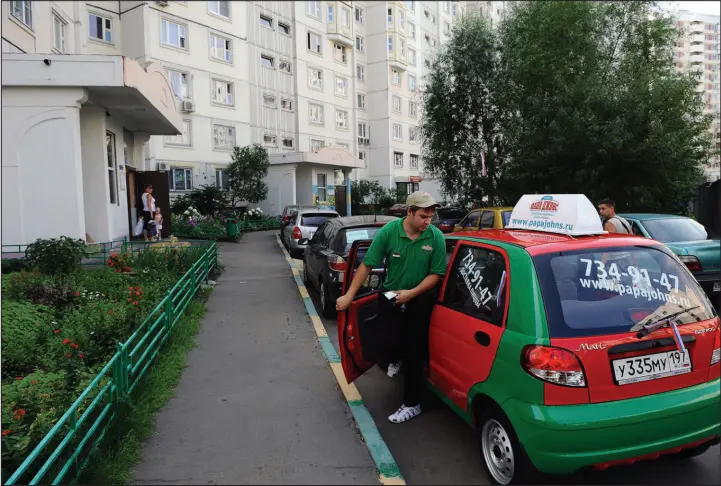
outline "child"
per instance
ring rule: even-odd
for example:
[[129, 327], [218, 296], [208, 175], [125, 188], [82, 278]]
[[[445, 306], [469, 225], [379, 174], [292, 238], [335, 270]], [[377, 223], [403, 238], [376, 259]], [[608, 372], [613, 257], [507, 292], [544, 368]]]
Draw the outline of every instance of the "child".
[[154, 217], [155, 225], [155, 229], [157, 240], [162, 240], [162, 235], [161, 233], [163, 220], [160, 207], [156, 207], [155, 215]]

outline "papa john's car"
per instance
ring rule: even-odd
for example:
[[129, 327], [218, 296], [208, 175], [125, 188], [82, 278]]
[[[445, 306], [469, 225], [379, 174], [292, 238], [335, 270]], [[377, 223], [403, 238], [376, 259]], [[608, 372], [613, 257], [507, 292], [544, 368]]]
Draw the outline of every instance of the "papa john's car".
[[[637, 236], [604, 233], [593, 204], [583, 195], [522, 196], [506, 228], [455, 233], [446, 237], [450, 251], [449, 263], [431, 316], [427, 381], [429, 388], [475, 429], [485, 470], [495, 484], [532, 484], [538, 474], [569, 474], [673, 454], [690, 457], [704, 452], [720, 438], [720, 319], [695, 278], [667, 247], [656, 241]], [[349, 384], [381, 360], [384, 347], [376, 318], [378, 290], [357, 297], [348, 309], [337, 316], [342, 368]], [[344, 292], [359, 261], [357, 254], [366, 250], [370, 241], [355, 241], [351, 248], [344, 280]]]

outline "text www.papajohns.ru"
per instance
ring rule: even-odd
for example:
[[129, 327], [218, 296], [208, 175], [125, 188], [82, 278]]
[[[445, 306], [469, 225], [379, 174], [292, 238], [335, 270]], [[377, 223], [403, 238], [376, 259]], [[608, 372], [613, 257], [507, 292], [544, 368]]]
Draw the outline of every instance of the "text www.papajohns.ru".
[[580, 278], [582, 287], [611, 291], [618, 293], [620, 295], [632, 295], [636, 298], [647, 298], [649, 301], [654, 300], [658, 300], [686, 307], [691, 307], [691, 303], [689, 299], [678, 297], [654, 288], [649, 291], [627, 285], [623, 285], [616, 281], [603, 279], [599, 280], [587, 279]]
[[573, 224], [563, 223], [553, 221], [545, 220], [535, 220], [515, 219], [511, 219], [511, 224], [529, 228], [546, 229], [553, 229], [569, 231], [573, 230]]

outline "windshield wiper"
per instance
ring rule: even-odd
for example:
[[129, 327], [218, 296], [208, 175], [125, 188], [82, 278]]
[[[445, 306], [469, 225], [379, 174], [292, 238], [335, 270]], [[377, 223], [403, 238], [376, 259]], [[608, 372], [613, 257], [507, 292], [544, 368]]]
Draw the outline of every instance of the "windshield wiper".
[[671, 319], [675, 318], [683, 314], [692, 311], [702, 306], [696, 306], [691, 308], [682, 310], [658, 320], [648, 324], [643, 325], [641, 329], [637, 332], [636, 337], [640, 339], [645, 336], [666, 325], [668, 325]]

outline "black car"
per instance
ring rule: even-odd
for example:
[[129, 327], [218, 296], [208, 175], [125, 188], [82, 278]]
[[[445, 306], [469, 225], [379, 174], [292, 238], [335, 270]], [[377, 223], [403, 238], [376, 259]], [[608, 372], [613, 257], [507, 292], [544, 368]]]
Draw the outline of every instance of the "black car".
[[314, 286], [320, 292], [321, 310], [324, 317], [333, 317], [335, 313], [335, 301], [341, 294], [341, 286], [350, 248], [354, 240], [372, 240], [379, 229], [387, 223], [399, 218], [388, 216], [353, 216], [336, 218], [328, 220], [318, 227], [311, 240], [301, 239], [298, 243], [306, 246], [303, 256], [304, 269], [303, 278], [306, 287]]
[[461, 208], [451, 207], [447, 207], [445, 208], [438, 208], [432, 218], [431, 223], [445, 233], [452, 232], [454, 227], [466, 216], [467, 212]]

